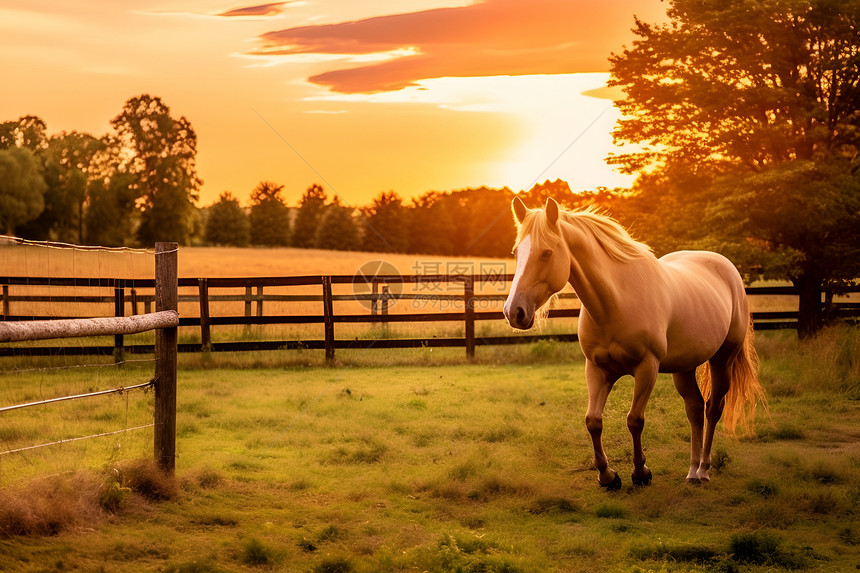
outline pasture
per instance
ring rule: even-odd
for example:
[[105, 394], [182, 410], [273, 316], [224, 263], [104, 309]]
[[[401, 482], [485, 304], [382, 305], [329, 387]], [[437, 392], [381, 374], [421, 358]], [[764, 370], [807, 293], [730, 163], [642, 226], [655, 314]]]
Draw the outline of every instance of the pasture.
[[[582, 361], [574, 344], [542, 343], [516, 349], [485, 349], [472, 364], [455, 352], [376, 352], [339, 355], [340, 367], [263, 367], [277, 357], [182, 358], [179, 383], [177, 485], [142, 485], [129, 463], [112, 463], [117, 438], [62, 445], [45, 454], [0, 458], [5, 488], [0, 509], [0, 570], [21, 571], [606, 571], [848, 571], [860, 566], [858, 510], [860, 499], [860, 336], [856, 329], [841, 328], [803, 345], [788, 331], [759, 334], [758, 346], [772, 421], [760, 409], [756, 435], [734, 438], [718, 433], [712, 483], [699, 487], [684, 484], [689, 454], [689, 426], [670, 378], [661, 375], [647, 410], [644, 443], [654, 483], [637, 489], [630, 484], [632, 450], [625, 420], [632, 393], [631, 378], [621, 379], [606, 404], [604, 438], [608, 455], [625, 482], [621, 492], [599, 491], [584, 423], [586, 397]], [[70, 383], [68, 371], [39, 371], [10, 377], [3, 396]], [[77, 412], [78, 420], [147, 417], [145, 398]], [[99, 470], [20, 480], [28, 472], [62, 462], [82, 459]], [[124, 375], [135, 380], [151, 371], [149, 365], [129, 365]], [[9, 523], [52, 535], [10, 535]], [[24, 429], [40, 425], [39, 414], [20, 413]], [[122, 449], [146, 451], [147, 443], [124, 442]], [[311, 365], [322, 362], [314, 353], [305, 352]]]

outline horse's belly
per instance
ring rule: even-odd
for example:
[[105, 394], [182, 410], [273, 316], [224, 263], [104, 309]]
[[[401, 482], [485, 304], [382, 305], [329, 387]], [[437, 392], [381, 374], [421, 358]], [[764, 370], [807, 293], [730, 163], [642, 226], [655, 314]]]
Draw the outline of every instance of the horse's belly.
[[665, 356], [660, 362], [660, 371], [666, 373], [683, 372], [692, 370], [710, 359], [719, 349], [725, 341], [728, 330], [728, 320], [715, 320], [711, 316], [711, 320], [695, 321], [686, 324], [692, 325], [686, 328], [670, 328], [667, 334], [667, 351]]

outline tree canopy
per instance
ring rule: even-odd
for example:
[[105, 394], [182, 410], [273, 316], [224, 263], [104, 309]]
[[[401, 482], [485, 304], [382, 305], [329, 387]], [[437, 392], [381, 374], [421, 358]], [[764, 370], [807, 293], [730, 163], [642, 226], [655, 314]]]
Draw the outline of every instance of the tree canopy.
[[144, 95], [128, 99], [121, 113], [110, 122], [115, 131], [116, 146], [127, 151], [121, 158], [120, 168], [137, 176], [138, 204], [141, 210], [141, 224], [138, 230], [138, 240], [144, 244], [150, 244], [158, 240], [174, 240], [184, 244], [188, 242], [191, 229], [191, 216], [201, 182], [196, 171], [196, 157], [197, 137], [189, 121], [185, 117], [173, 118], [168, 107], [159, 97]]
[[44, 208], [44, 194], [46, 186], [37, 162], [32, 152], [28, 148], [12, 147], [7, 149], [0, 150], [0, 225], [6, 234], [14, 234], [16, 226], [24, 224], [38, 217]]
[[270, 182], [261, 182], [253, 191], [251, 195], [250, 226], [250, 240], [252, 244], [266, 246], [287, 246], [290, 234], [290, 224], [289, 211], [282, 198], [283, 186]]
[[788, 278], [801, 289], [800, 333], [811, 334], [821, 321], [820, 289], [831, 289], [857, 276], [860, 247], [855, 230], [860, 224], [860, 179], [858, 156], [860, 145], [860, 3], [856, 0], [673, 0], [668, 11], [669, 23], [659, 26], [636, 20], [634, 45], [611, 57], [611, 85], [623, 88], [626, 97], [616, 104], [624, 114], [613, 135], [617, 143], [639, 143], [641, 150], [609, 157], [623, 172], [643, 172], [635, 185], [630, 216], [654, 247], [693, 246], [720, 250], [770, 276]]
[[208, 208], [205, 226], [205, 237], [207, 242], [216, 245], [225, 245], [241, 247], [247, 246], [250, 242], [251, 228], [249, 217], [240, 205], [238, 200], [229, 192], [225, 192], [220, 195], [219, 200]]

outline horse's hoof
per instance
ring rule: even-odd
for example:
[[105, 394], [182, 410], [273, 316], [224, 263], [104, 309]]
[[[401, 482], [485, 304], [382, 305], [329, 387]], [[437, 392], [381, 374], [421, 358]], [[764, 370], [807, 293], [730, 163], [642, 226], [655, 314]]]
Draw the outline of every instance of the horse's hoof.
[[702, 481], [698, 478], [688, 478], [690, 477], [686, 478], [686, 484], [691, 485], [701, 485]]
[[635, 486], [643, 486], [650, 485], [653, 476], [651, 471], [649, 468], [647, 475], [643, 478], [636, 478], [635, 475], [632, 477], [632, 481]]
[[605, 489], [608, 491], [615, 491], [620, 490], [622, 486], [622, 482], [619, 474], [617, 472], [615, 478], [610, 482], [606, 484], [599, 483], [600, 487]]

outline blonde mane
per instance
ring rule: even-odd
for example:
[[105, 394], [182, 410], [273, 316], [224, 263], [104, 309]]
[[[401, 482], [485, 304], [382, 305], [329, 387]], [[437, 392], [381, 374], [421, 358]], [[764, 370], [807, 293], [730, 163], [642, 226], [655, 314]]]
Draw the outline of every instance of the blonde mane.
[[[594, 239], [609, 256], [618, 262], [626, 262], [646, 257], [652, 253], [650, 247], [633, 239], [629, 234], [620, 224], [610, 217], [602, 214], [591, 206], [581, 211], [560, 210], [560, 221], [576, 227]], [[514, 250], [526, 236], [531, 235], [533, 243], [539, 247], [548, 241], [550, 235], [557, 234], [555, 229], [548, 223], [545, 209], [529, 209], [519, 227]]]

